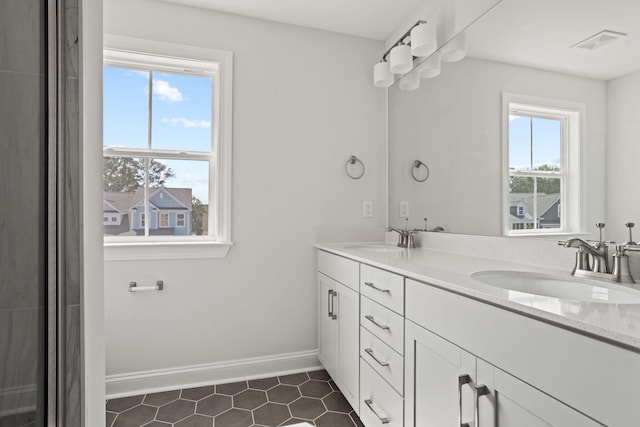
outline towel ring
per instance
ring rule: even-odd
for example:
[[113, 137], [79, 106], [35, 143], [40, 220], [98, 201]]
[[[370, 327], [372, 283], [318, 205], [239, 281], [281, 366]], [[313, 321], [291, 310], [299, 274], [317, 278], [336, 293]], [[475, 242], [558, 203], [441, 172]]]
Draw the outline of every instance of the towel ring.
[[[429, 178], [430, 172], [429, 168], [426, 164], [419, 160], [415, 160], [412, 166], [411, 171], [411, 175], [414, 180], [418, 182], [424, 182]], [[418, 178], [415, 173], [417, 172], [415, 171], [419, 169], [423, 166], [424, 166], [426, 173], [424, 177], [422, 178]]]
[[[345, 170], [347, 175], [351, 178], [355, 180], [359, 179], [364, 175], [365, 171], [365, 166], [361, 160], [356, 157], [357, 156], [352, 155], [346, 163], [345, 166]], [[349, 166], [357, 163], [359, 163], [362, 169], [360, 174], [358, 175], [352, 174], [349, 169]]]

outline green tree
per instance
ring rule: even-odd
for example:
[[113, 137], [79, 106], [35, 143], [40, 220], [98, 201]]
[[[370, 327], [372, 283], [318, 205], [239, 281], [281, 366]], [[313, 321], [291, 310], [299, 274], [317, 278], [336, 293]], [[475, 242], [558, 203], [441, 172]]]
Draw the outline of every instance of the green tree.
[[[145, 160], [128, 157], [103, 157], [103, 190], [107, 192], [127, 192], [134, 191], [144, 184], [144, 176]], [[168, 179], [176, 175], [171, 168], [164, 164], [155, 160], [150, 160], [148, 169], [149, 173], [149, 183], [151, 187], [159, 187], [165, 184]]]
[[204, 219], [208, 213], [208, 205], [202, 203], [197, 197], [192, 197], [192, 232], [198, 235], [202, 235], [204, 232]]
[[[509, 187], [510, 193], [533, 193], [534, 189], [534, 177], [510, 176]], [[560, 179], [555, 178], [537, 177], [537, 192], [547, 194], [556, 194], [560, 192]], [[557, 166], [543, 165], [533, 169], [539, 171], [560, 171]]]

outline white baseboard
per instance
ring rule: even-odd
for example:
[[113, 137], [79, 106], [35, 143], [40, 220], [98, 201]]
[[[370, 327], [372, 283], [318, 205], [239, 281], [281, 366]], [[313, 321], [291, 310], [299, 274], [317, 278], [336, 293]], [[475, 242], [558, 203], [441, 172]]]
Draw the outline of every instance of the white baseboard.
[[215, 384], [220, 384], [239, 381], [285, 375], [313, 370], [322, 369], [322, 366], [318, 360], [318, 350], [316, 350], [237, 360], [167, 369], [153, 370], [106, 376], [106, 398], [110, 399], [164, 391]]

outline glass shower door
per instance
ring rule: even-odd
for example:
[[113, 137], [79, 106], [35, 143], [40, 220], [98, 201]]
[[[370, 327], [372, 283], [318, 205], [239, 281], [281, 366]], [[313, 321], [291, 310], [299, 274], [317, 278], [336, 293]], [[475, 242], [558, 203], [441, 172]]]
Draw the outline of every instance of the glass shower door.
[[48, 277], [47, 235], [48, 198], [47, 167], [49, 162], [47, 125], [48, 121], [48, 91], [46, 2], [39, 0], [1, 0], [0, 5], [0, 427], [46, 426], [48, 376], [47, 317], [50, 312], [47, 308]]

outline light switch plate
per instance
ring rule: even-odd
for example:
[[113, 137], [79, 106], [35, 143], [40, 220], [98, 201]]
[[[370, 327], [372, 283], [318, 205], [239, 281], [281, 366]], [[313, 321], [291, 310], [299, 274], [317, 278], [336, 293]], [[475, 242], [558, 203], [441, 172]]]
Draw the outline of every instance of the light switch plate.
[[399, 204], [399, 217], [402, 218], [408, 218], [409, 216], [409, 202], [407, 201], [400, 201]]

